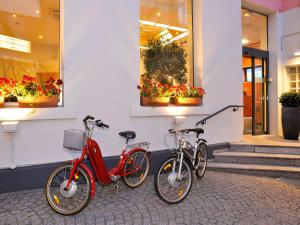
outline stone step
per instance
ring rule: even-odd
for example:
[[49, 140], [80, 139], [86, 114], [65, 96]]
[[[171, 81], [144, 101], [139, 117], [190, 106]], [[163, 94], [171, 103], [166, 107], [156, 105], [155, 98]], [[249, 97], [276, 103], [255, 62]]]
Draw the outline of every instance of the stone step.
[[215, 162], [210, 160], [208, 163], [207, 168], [209, 170], [224, 172], [241, 173], [251, 175], [269, 176], [274, 177], [279, 177], [296, 178], [300, 178], [300, 167], [275, 166], [266, 165], [248, 164], [226, 163], [221, 163]]
[[226, 163], [252, 164], [267, 165], [274, 165], [298, 167], [300, 168], [300, 155], [284, 154], [276, 154], [264, 153], [246, 152], [242, 152], [225, 151], [221, 152], [214, 152], [214, 154], [215, 162]]
[[261, 153], [280, 154], [287, 154], [300, 155], [300, 141], [299, 143], [299, 147], [285, 146], [276, 146], [258, 145], [250, 145], [234, 144], [230, 144], [229, 148], [229, 151], [240, 152], [250, 152]]

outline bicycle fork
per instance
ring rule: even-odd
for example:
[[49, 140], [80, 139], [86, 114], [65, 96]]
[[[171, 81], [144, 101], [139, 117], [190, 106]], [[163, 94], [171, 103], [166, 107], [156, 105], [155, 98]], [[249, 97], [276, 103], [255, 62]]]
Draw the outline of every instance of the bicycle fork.
[[[179, 167], [177, 178], [177, 180], [181, 180], [181, 176], [182, 168], [183, 159], [184, 155], [183, 152], [181, 152], [178, 158], [180, 158]], [[176, 161], [173, 166], [173, 172], [175, 172], [175, 169]]]

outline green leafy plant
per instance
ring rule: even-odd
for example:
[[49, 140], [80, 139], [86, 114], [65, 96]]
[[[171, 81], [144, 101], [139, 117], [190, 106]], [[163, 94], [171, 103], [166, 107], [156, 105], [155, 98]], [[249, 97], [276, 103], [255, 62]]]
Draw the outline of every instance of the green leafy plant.
[[147, 49], [143, 52], [143, 58], [145, 73], [146, 78], [155, 80], [162, 84], [172, 84], [173, 81], [170, 82], [170, 78], [175, 79], [178, 83], [183, 84], [187, 82], [186, 74], [187, 72], [186, 63], [186, 59], [187, 55], [183, 47], [179, 45], [175, 42], [169, 43], [164, 42], [159, 39], [150, 39], [146, 45]]
[[300, 93], [288, 92], [284, 93], [283, 93], [279, 99], [279, 101], [282, 105], [284, 107], [299, 107], [300, 105]]

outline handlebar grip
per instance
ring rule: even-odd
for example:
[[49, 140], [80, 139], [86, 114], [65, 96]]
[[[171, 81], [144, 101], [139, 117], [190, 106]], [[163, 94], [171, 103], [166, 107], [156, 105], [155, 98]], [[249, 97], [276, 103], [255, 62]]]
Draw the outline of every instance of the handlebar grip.
[[102, 126], [102, 127], [109, 128], [109, 125], [103, 123]]
[[87, 115], [83, 120], [84, 123], [88, 122], [86, 121], [89, 120], [94, 120], [94, 117], [93, 117], [89, 115]]
[[175, 132], [174, 131], [174, 129], [169, 129], [168, 131], [171, 133]]

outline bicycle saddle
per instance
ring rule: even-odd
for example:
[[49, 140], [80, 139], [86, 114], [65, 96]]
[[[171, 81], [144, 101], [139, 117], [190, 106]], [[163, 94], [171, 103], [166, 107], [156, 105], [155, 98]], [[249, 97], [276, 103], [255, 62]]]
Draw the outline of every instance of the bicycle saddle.
[[136, 133], [133, 131], [123, 131], [125, 132], [120, 132], [119, 134], [120, 136], [125, 138], [129, 140], [130, 139], [134, 139], [136, 137]]
[[193, 129], [187, 129], [188, 132], [196, 132], [194, 133], [200, 134], [204, 133], [204, 130], [201, 128], [195, 128]]

